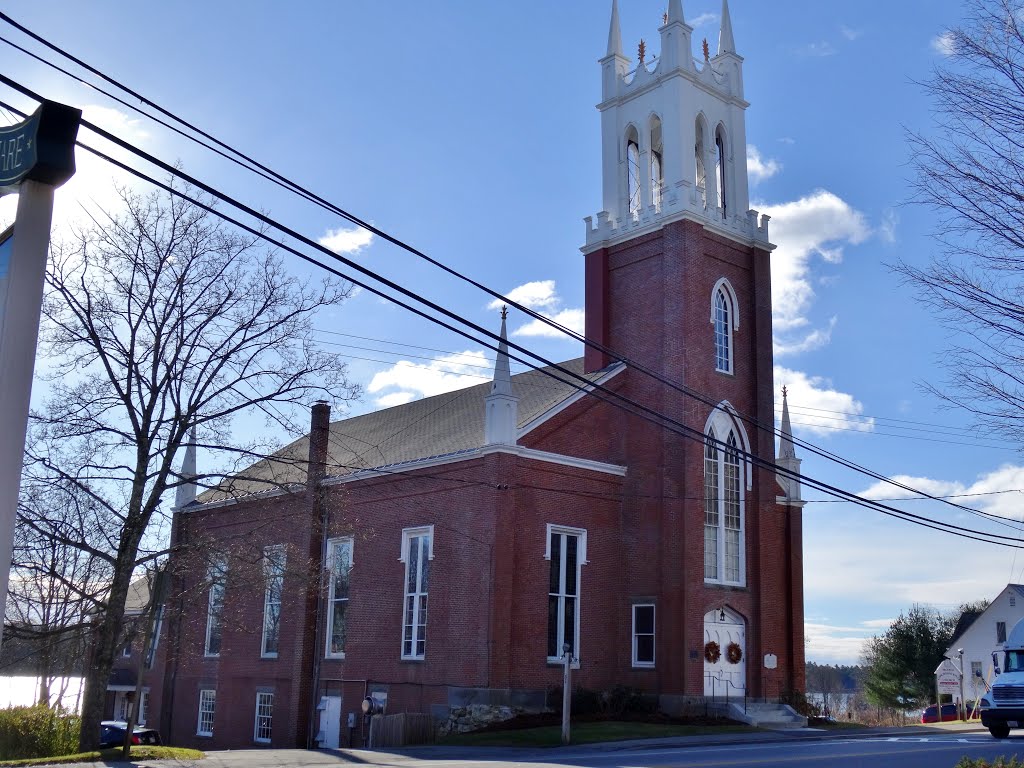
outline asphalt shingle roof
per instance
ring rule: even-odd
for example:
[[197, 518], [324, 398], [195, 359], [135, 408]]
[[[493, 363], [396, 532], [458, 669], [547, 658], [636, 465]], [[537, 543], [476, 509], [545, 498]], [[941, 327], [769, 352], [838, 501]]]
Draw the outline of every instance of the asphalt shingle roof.
[[[438, 395], [331, 423], [327, 464], [327, 476], [344, 476], [363, 470], [392, 466], [415, 460], [449, 455], [482, 447], [484, 439], [484, 403], [491, 386], [490, 381], [467, 388]], [[306, 435], [203, 494], [196, 501], [203, 503], [268, 491], [284, 485], [305, 482], [310, 437]], [[518, 427], [522, 427], [556, 407], [579, 391], [574, 379], [550, 367], [517, 374], [512, 377], [513, 393], [518, 396]], [[558, 365], [595, 383], [608, 373], [608, 369], [583, 375], [583, 358], [577, 358]]]

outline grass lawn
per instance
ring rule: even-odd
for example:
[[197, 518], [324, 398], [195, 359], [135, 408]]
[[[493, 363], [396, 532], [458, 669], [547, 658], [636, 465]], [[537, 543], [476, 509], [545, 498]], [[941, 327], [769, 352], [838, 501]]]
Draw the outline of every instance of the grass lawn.
[[[100, 761], [113, 762], [121, 760], [121, 748], [51, 757], [16, 760], [0, 761], [0, 766], [27, 766]], [[204, 754], [200, 751], [192, 749], [158, 746], [149, 746], [140, 745], [130, 748], [130, 759], [134, 761], [167, 759], [190, 760], [197, 760], [203, 758]]]
[[[613, 721], [572, 723], [571, 732], [571, 744], [581, 744], [610, 741], [730, 733], [755, 732], [759, 729], [744, 725], [690, 725]], [[542, 747], [560, 746], [561, 742], [561, 726], [544, 726], [519, 730], [489, 731], [452, 735], [439, 742], [446, 745], [477, 746]]]

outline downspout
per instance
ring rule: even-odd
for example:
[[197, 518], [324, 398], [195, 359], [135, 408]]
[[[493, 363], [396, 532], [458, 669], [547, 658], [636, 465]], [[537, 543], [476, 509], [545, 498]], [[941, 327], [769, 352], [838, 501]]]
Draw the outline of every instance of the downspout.
[[315, 626], [312, 657], [312, 685], [310, 690], [309, 713], [306, 748], [313, 749], [315, 737], [318, 732], [317, 715], [319, 703], [321, 680], [322, 650], [325, 646], [324, 628], [324, 581], [329, 520], [329, 508], [324, 499], [321, 481], [325, 478], [330, 426], [330, 406], [324, 401], [318, 401], [312, 408], [307, 488], [311, 501], [311, 517], [314, 521], [319, 510], [319, 556], [315, 564], [317, 574], [315, 579], [316, 589], [313, 605]]

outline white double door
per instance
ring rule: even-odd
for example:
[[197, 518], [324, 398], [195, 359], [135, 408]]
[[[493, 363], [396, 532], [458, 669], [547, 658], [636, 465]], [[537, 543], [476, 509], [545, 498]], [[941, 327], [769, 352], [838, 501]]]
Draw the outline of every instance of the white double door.
[[[720, 655], [715, 663], [704, 658], [704, 696], [725, 697], [742, 697], [746, 687], [746, 664], [745, 623], [742, 617], [727, 608], [711, 610], [704, 617], [704, 639], [705, 649], [710, 642], [717, 643]], [[729, 661], [729, 647], [734, 642], [740, 649], [740, 658], [736, 664]]]

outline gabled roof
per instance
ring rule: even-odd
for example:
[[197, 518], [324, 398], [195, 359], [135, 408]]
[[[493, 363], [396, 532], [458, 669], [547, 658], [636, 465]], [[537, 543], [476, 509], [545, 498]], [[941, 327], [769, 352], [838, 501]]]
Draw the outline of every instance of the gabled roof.
[[[365, 470], [392, 466], [416, 460], [456, 454], [480, 448], [484, 442], [485, 398], [490, 391], [491, 381], [331, 423], [326, 474], [330, 477], [341, 477]], [[197, 500], [201, 504], [249, 495], [305, 482], [310, 438], [307, 434], [265, 459], [200, 495]], [[534, 426], [580, 393], [578, 380], [549, 367], [518, 374], [512, 377], [512, 391], [518, 398], [518, 427]], [[620, 363], [590, 374], [583, 374], [583, 357], [558, 364], [594, 384], [624, 368]]]
[[983, 611], [971, 610], [969, 611], [964, 611], [960, 616], [949, 643], [950, 647], [955, 646], [960, 638], [975, 621], [979, 617], [982, 615]]

